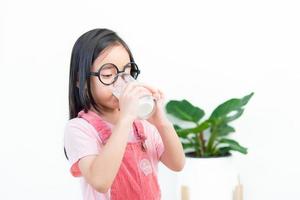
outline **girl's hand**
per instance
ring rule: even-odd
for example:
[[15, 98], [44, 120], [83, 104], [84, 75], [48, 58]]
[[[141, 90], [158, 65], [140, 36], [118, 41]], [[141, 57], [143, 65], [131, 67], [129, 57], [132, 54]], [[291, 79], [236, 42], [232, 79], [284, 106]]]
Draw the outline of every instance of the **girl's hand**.
[[142, 86], [149, 90], [152, 94], [156, 101], [156, 108], [154, 111], [154, 112], [147, 120], [151, 123], [156, 126], [165, 125], [163, 124], [169, 123], [169, 121], [166, 116], [164, 110], [164, 105], [165, 97], [163, 92], [156, 88], [148, 85], [142, 84]]
[[138, 109], [139, 99], [143, 96], [147, 95], [151, 95], [151, 92], [144, 87], [139, 83], [135, 82], [131, 82], [129, 83], [128, 83], [119, 98], [120, 118], [125, 118], [133, 122], [134, 120], [138, 118]]

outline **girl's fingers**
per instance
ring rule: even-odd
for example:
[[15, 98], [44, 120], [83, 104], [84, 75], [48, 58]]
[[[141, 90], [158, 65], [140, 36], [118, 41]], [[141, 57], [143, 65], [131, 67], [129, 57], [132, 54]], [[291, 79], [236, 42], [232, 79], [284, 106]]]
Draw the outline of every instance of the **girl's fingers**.
[[162, 99], [164, 99], [164, 94], [158, 89], [149, 85], [142, 83], [141, 82], [141, 86], [145, 87], [147, 89], [151, 92], [153, 97], [157, 100]]
[[131, 91], [130, 95], [136, 97], [138, 99], [142, 97], [142, 96], [151, 95], [151, 93], [149, 91], [142, 87], [139, 87], [135, 88], [135, 89]]
[[164, 95], [158, 88], [157, 91], [152, 94], [155, 99], [158, 100], [164, 99]]
[[159, 90], [158, 91], [158, 92], [153, 95], [154, 97], [155, 98], [157, 99], [155, 100], [164, 100], [165, 98], [164, 93]]
[[148, 85], [144, 83], [141, 83], [139, 84], [149, 90], [152, 94], [158, 93], [158, 89], [149, 85]]
[[161, 99], [165, 99], [165, 95], [160, 89], [159, 91]]

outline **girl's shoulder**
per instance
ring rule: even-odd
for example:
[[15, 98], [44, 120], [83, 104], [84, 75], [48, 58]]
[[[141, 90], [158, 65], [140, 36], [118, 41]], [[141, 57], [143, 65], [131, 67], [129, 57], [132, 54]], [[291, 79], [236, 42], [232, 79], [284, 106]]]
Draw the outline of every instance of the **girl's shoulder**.
[[82, 118], [76, 117], [78, 118], [75, 118], [68, 120], [65, 126], [67, 128], [72, 127], [76, 128], [75, 127], [88, 129], [88, 127], [89, 129], [91, 125], [85, 120]]
[[71, 135], [78, 134], [82, 135], [83, 134], [92, 136], [96, 136], [98, 135], [96, 130], [95, 129], [89, 122], [82, 118], [77, 117], [77, 118], [70, 119], [66, 124], [65, 127], [65, 135]]

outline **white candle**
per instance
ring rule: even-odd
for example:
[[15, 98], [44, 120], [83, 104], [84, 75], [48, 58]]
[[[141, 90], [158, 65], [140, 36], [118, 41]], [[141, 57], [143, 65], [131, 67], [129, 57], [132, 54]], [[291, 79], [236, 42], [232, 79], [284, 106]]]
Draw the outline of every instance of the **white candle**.
[[181, 200], [189, 200], [190, 199], [189, 194], [189, 190], [188, 186], [182, 185], [181, 188]]
[[243, 200], [243, 186], [240, 182], [240, 178], [238, 176], [238, 184], [235, 188], [234, 193], [234, 200]]

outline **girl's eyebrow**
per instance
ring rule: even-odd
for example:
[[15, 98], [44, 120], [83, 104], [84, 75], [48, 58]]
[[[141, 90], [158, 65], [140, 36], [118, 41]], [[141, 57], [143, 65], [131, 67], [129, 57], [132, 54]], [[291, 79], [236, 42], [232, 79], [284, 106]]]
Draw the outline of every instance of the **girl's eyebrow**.
[[[103, 66], [108, 64], [112, 64], [116, 66], [118, 69], [118, 70], [123, 71], [125, 68], [131, 61], [130, 61], [125, 64], [121, 66], [122, 68], [121, 69], [119, 68], [120, 66], [119, 66], [112, 62], [109, 62], [101, 64], [98, 70]], [[110, 67], [104, 67], [107, 68], [112, 68], [112, 66], [108, 66]]]
[[109, 69], [114, 67], [111, 65], [107, 65], [105, 64], [112, 64], [110, 63], [106, 63], [102, 65], [101, 66], [105, 65], [107, 66], [105, 66], [105, 69]]

